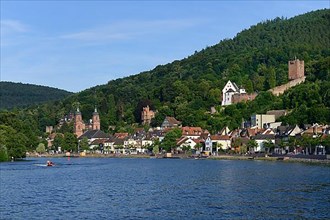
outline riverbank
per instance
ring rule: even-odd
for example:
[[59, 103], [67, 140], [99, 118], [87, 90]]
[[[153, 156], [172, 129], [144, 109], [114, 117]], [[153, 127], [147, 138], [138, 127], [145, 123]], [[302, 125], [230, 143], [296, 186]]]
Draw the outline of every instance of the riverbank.
[[222, 160], [250, 160], [269, 161], [280, 162], [299, 163], [304, 163], [321, 164], [325, 164], [330, 166], [330, 160], [328, 159], [323, 160], [306, 158], [296, 158], [284, 156], [278, 157], [253, 157], [249, 156], [231, 155], [221, 155], [217, 156], [211, 156], [207, 159]]
[[[321, 159], [303, 158], [295, 158], [287, 156], [268, 157], [262, 156], [253, 156], [231, 155], [219, 155], [217, 156], [210, 156], [202, 159], [221, 160], [251, 160], [266, 161], [279, 162], [300, 163], [323, 164], [330, 165], [330, 159], [319, 160]], [[44, 154], [40, 155], [36, 154], [30, 154], [26, 157], [31, 158], [41, 157], [48, 158], [73, 157], [88, 158], [157, 158], [155, 159], [162, 158], [167, 158], [163, 157], [152, 156], [145, 154], [88, 154], [81, 156], [78, 154], [70, 154], [70, 156], [63, 154]], [[172, 156], [174, 158], [185, 159], [193, 159], [191, 155], [183, 154], [177, 154]], [[199, 159], [201, 158], [196, 158]]]

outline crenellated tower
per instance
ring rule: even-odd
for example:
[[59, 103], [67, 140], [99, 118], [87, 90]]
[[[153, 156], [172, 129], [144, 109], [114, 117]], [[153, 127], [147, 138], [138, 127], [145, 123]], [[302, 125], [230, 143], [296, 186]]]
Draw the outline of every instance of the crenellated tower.
[[299, 59], [294, 59], [296, 60], [290, 61], [288, 63], [288, 74], [289, 80], [293, 80], [304, 77], [304, 63], [303, 59], [301, 62]]

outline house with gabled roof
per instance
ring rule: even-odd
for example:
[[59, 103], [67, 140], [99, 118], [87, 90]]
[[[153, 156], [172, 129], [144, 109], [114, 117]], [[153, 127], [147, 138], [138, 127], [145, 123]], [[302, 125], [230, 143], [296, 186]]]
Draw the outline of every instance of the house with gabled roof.
[[184, 127], [180, 128], [182, 129], [182, 135], [183, 137], [187, 137], [191, 139], [196, 139], [200, 138], [200, 137], [203, 133], [203, 131], [201, 127]]
[[105, 140], [109, 138], [110, 136], [109, 134], [105, 133], [101, 130], [88, 130], [82, 134], [78, 139], [78, 140], [82, 140], [85, 136], [88, 140], [90, 145], [93, 141], [99, 139], [97, 140], [103, 139]]
[[295, 137], [297, 135], [302, 133], [300, 132], [304, 131], [297, 125], [294, 125], [296, 126], [290, 127], [289, 128], [286, 132], [288, 136]]
[[196, 144], [197, 146], [196, 140], [192, 139], [188, 137], [181, 137], [177, 142], [177, 150], [181, 151], [179, 150], [181, 150], [185, 147], [189, 147], [191, 149], [195, 149]]
[[230, 149], [231, 145], [231, 139], [229, 135], [211, 135], [210, 137], [212, 141], [213, 145], [214, 145], [216, 146], [216, 150], [217, 152], [221, 150], [226, 150]]
[[230, 128], [229, 130], [228, 126], [227, 126], [223, 128], [217, 133], [220, 135], [229, 135], [230, 133]]
[[173, 117], [166, 116], [161, 126], [162, 129], [168, 128], [172, 128], [181, 126], [181, 122], [177, 120]]

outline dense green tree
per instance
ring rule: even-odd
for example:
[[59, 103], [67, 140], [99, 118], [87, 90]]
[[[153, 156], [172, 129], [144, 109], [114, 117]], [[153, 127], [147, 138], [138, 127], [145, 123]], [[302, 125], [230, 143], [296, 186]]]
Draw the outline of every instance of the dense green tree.
[[63, 147], [65, 147], [62, 149], [68, 151], [73, 152], [77, 152], [78, 142], [77, 137], [72, 133], [68, 133], [68, 132], [64, 134], [64, 143]]
[[265, 149], [267, 153], [269, 153], [273, 151], [275, 147], [274, 143], [270, 140], [263, 142], [263, 146]]
[[9, 126], [4, 125], [0, 125], [0, 147], [3, 147], [3, 149], [7, 148], [7, 153], [9, 158], [22, 158], [26, 157], [26, 149], [27, 137], [23, 134], [19, 132], [16, 131], [16, 130]]
[[258, 146], [258, 144], [254, 139], [253, 141], [252, 139], [247, 142], [247, 147], [249, 152], [255, 152], [255, 150]]
[[266, 76], [266, 82], [265, 89], [270, 89], [275, 87], [276, 85], [276, 76], [275, 69], [272, 67], [268, 68], [267, 70], [265, 78]]
[[63, 134], [59, 133], [57, 133], [55, 137], [53, 142], [53, 146], [54, 146], [56, 150], [57, 150], [60, 146], [63, 151], [64, 149], [64, 144], [65, 146], [64, 142], [64, 138]]
[[182, 130], [179, 128], [175, 128], [166, 133], [166, 134], [164, 138], [160, 144], [160, 147], [167, 152], [171, 152], [172, 149], [176, 148], [177, 139], [181, 137], [182, 133]]
[[115, 99], [113, 94], [109, 94], [107, 106], [108, 108], [107, 120], [108, 119], [110, 125], [112, 125], [116, 124], [116, 106]]
[[36, 152], [39, 153], [45, 153], [46, 151], [45, 144], [43, 143], [39, 143], [38, 147], [36, 148]]
[[8, 152], [6, 147], [1, 145], [0, 146], [0, 162], [4, 162], [9, 160]]
[[88, 139], [87, 137], [84, 137], [80, 140], [79, 145], [79, 149], [80, 147], [79, 151], [82, 151], [89, 150], [89, 146]]

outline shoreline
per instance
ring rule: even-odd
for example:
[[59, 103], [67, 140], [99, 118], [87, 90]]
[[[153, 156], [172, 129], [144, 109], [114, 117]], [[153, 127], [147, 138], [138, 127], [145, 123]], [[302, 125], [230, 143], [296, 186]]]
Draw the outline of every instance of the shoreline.
[[264, 161], [276, 162], [295, 163], [301, 163], [318, 164], [322, 164], [329, 165], [330, 167], [330, 161], [329, 159], [321, 160], [317, 159], [301, 158], [285, 157], [287, 156], [279, 157], [257, 157], [245, 156], [225, 155], [222, 155], [218, 156], [212, 156], [207, 159], [220, 160], [251, 160], [251, 161], [255, 160]]
[[[219, 155], [217, 156], [210, 156], [206, 158], [195, 158], [197, 159], [220, 160], [251, 160], [251, 161], [255, 160], [264, 161], [279, 162], [300, 163], [321, 164], [330, 165], [330, 159], [319, 160], [321, 159], [300, 158], [296, 158], [285, 156], [286, 155], [275, 157], [265, 157], [251, 156], [229, 155]], [[152, 156], [144, 154], [126, 154], [128, 155], [120, 154], [87, 154], [84, 156], [80, 156], [76, 154], [73, 154], [69, 156], [65, 154], [55, 154], [33, 155], [31, 154], [26, 156], [26, 158], [60, 158], [64, 157], [77, 158], [142, 158], [147, 159], [151, 158], [160, 159], [195, 159], [191, 155], [181, 154], [176, 154], [169, 158], [163, 157]]]

